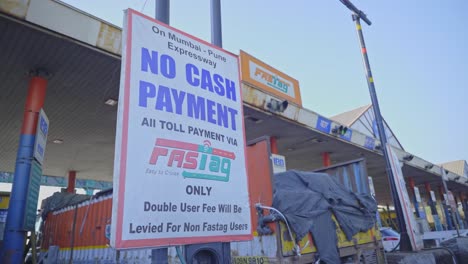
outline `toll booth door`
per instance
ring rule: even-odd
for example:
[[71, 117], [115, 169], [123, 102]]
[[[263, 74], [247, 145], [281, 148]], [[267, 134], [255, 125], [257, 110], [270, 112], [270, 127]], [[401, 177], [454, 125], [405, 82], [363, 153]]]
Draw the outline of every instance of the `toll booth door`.
[[[258, 139], [248, 142], [247, 151], [247, 169], [250, 198], [250, 203], [253, 234], [258, 235], [257, 231], [258, 219], [258, 213], [255, 205], [259, 203], [266, 206], [271, 206], [273, 198], [272, 175], [273, 177], [271, 158], [270, 142], [269, 137], [263, 137]], [[270, 223], [269, 227], [273, 230], [275, 229], [275, 225]], [[268, 214], [267, 210], [263, 210], [263, 215]]]

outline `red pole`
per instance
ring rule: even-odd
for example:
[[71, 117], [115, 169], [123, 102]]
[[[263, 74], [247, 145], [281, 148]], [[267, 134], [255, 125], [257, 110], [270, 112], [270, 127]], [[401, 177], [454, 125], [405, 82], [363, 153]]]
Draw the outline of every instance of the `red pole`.
[[328, 167], [332, 165], [331, 164], [330, 153], [328, 152], [323, 152], [322, 155], [323, 165], [324, 167]]
[[428, 193], [429, 197], [430, 197], [431, 188], [429, 183], [426, 182], [425, 185], [426, 192]]
[[70, 193], [74, 193], [75, 191], [76, 174], [76, 171], [69, 171], [68, 177], [68, 181], [67, 192]]
[[279, 154], [279, 153], [277, 145], [277, 141], [276, 137], [270, 137], [270, 146], [272, 154]]
[[444, 196], [445, 192], [444, 191], [443, 186], [440, 185], [438, 186], [440, 197], [441, 200], [445, 202], [443, 203], [447, 202], [444, 200], [446, 200]]
[[41, 77], [34, 76], [30, 79], [26, 102], [21, 131], [21, 134], [35, 135], [36, 131], [39, 112], [43, 105], [45, 100], [46, 90], [47, 84], [47, 80]]
[[411, 189], [412, 187], [412, 191], [414, 191], [415, 184], [414, 181], [413, 177], [409, 177], [409, 184]]

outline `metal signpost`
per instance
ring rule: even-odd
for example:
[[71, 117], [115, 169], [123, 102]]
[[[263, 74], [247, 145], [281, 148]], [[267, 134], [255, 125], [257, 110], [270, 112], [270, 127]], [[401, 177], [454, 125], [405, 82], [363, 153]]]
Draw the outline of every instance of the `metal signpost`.
[[210, 8], [211, 16], [211, 43], [216, 46], [222, 48], [222, 31], [221, 10], [221, 0], [211, 0]]
[[[170, 23], [170, 1], [168, 0], [156, 0], [155, 7], [155, 18], [163, 23], [167, 24], [168, 26]], [[153, 249], [152, 252], [152, 263], [155, 264], [159, 263], [164, 264], [168, 263], [168, 248], [159, 248], [157, 249]]]
[[389, 154], [387, 150], [387, 140], [377, 97], [373, 78], [368, 57], [364, 39], [360, 22], [361, 19], [371, 26], [371, 22], [363, 12], [355, 7], [349, 0], [340, 0], [345, 6], [353, 12], [352, 18], [356, 25], [357, 32], [361, 48], [368, 86], [376, 121], [384, 157], [386, 162], [386, 170], [390, 185], [391, 192], [397, 218], [397, 222], [399, 227], [401, 239], [400, 240], [400, 249], [403, 251], [411, 251], [411, 246], [407, 230], [403, 216], [403, 211], [397, 192]]

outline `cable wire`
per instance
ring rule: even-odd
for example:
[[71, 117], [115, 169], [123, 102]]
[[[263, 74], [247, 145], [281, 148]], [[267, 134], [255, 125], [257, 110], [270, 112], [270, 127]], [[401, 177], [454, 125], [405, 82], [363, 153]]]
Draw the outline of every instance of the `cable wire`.
[[[256, 206], [261, 208], [264, 209], [268, 209], [274, 211], [280, 215], [283, 219], [286, 224], [289, 234], [292, 240], [294, 240], [294, 238], [292, 234], [291, 229], [288, 222], [286, 218], [280, 211], [275, 208], [269, 206], [265, 206], [260, 204], [256, 204]], [[295, 246], [294, 247], [295, 250], [294, 250], [298, 256], [301, 256], [301, 249], [299, 245], [294, 241]]]
[[176, 247], [176, 252], [179, 259], [181, 263], [182, 264], [186, 264], [186, 262], [183, 256], [182, 255], [181, 250], [181, 246], [176, 246], [175, 249]]
[[141, 12], [143, 12], [148, 0], [145, 0], [145, 1], [141, 10]]

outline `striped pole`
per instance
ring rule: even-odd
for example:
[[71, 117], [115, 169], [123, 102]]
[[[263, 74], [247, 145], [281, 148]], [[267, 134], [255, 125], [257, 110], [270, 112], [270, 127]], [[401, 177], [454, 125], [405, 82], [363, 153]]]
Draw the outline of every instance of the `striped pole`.
[[25, 210], [29, 180], [33, 155], [36, 131], [37, 124], [40, 110], [44, 104], [46, 92], [48, 74], [43, 71], [35, 71], [30, 79], [24, 112], [23, 120], [19, 142], [12, 188], [5, 229], [5, 233], [1, 255], [0, 262], [7, 264], [17, 264], [24, 262], [24, 250], [27, 232], [23, 227], [25, 218]]
[[366, 78], [374, 112], [383, 152], [383, 155], [386, 162], [386, 170], [391, 191], [392, 199], [394, 204], [397, 221], [400, 232], [400, 249], [403, 251], [411, 251], [412, 247], [409, 238], [408, 233], [404, 219], [403, 209], [400, 203], [396, 187], [395, 179], [392, 171], [390, 154], [386, 148], [387, 140], [383, 125], [383, 121], [375, 88], [374, 80], [373, 78], [363, 34], [359, 15], [355, 13], [351, 16], [355, 22], [358, 37], [361, 48], [362, 56], [366, 73]]

